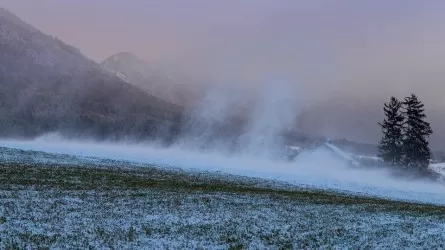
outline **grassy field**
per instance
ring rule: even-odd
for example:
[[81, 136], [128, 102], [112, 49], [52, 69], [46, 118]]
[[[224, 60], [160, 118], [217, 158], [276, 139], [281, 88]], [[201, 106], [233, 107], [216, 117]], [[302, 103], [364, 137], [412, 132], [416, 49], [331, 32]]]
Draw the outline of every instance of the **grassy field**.
[[440, 248], [445, 247], [445, 207], [349, 195], [319, 190], [305, 189], [278, 182], [228, 175], [220, 173], [195, 172], [95, 159], [84, 160], [69, 156], [2, 149], [3, 155], [0, 170], [0, 249], [50, 249], [54, 248], [73, 249], [191, 249], [262, 249], [341, 248]]

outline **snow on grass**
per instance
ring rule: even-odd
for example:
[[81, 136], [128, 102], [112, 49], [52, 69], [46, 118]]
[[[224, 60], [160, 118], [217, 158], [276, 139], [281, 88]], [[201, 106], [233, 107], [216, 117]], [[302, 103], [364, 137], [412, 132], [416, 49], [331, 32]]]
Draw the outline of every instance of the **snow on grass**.
[[[408, 203], [302, 189], [285, 183], [206, 172], [190, 172], [179, 169], [163, 168], [127, 162], [86, 158], [1, 148], [0, 153], [0, 195], [0, 249], [80, 248], [105, 249], [188, 249], [192, 248], [217, 249], [266, 249], [337, 248], [443, 248], [445, 243], [445, 207]], [[61, 160], [62, 164], [54, 163]]]
[[52, 189], [38, 191], [31, 188], [18, 188], [0, 191], [0, 215], [3, 219], [0, 228], [0, 248], [16, 247], [20, 249], [49, 247], [54, 248], [136, 249], [143, 248], [161, 249], [172, 248], [179, 249], [202, 248], [231, 249], [252, 248], [285, 248], [289, 249], [338, 247], [339, 248], [403, 248], [416, 246], [426, 248], [443, 247], [445, 243], [444, 232], [445, 218], [440, 215], [379, 211], [377, 207], [369, 207], [361, 205], [349, 205], [313, 204], [293, 198], [268, 195], [243, 194], [219, 192], [214, 193], [202, 192], [181, 192], [156, 189], [129, 191], [124, 190], [102, 191], [72, 191]]

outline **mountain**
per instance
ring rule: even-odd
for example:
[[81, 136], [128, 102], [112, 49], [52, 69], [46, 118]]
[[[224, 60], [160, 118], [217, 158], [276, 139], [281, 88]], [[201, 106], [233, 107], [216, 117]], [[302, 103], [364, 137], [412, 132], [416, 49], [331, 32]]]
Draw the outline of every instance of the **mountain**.
[[[183, 122], [183, 106], [190, 107], [189, 103], [201, 99], [186, 82], [180, 81], [181, 77], [168, 70], [155, 67], [129, 53], [119, 53], [109, 58], [99, 65], [86, 57], [76, 48], [68, 45], [56, 38], [46, 35], [20, 19], [5, 9], [0, 8], [0, 136], [34, 137], [49, 132], [60, 131], [73, 136], [93, 136], [97, 138], [122, 138], [127, 137], [139, 139], [178, 134]], [[382, 107], [384, 100], [365, 100], [349, 97], [335, 97], [309, 106], [298, 117], [296, 130], [312, 135], [328, 136], [375, 144], [381, 136], [380, 129], [377, 124], [383, 117]], [[431, 122], [434, 133], [430, 141], [434, 149], [445, 149], [443, 142], [445, 138], [445, 118], [443, 110], [431, 110], [426, 105], [427, 120]], [[247, 110], [232, 120], [229, 115], [218, 117], [216, 132], [230, 138], [227, 134], [240, 135], [250, 117]], [[202, 130], [200, 126], [189, 122], [195, 130]], [[221, 97], [221, 91], [215, 91], [214, 97]], [[226, 108], [234, 112], [241, 109], [235, 108]], [[216, 109], [213, 113], [218, 116], [220, 110]], [[234, 93], [230, 92], [228, 96], [232, 97]], [[230, 131], [225, 134], [220, 131]], [[203, 107], [209, 106], [204, 102]]]
[[185, 77], [179, 75], [171, 69], [167, 69], [152, 65], [147, 62], [128, 52], [121, 52], [111, 56], [101, 63], [101, 66], [106, 70], [117, 76], [126, 82], [134, 85], [148, 93], [165, 100], [182, 106], [186, 105], [196, 97], [191, 86], [186, 83]]
[[59, 39], [46, 35], [20, 19], [5, 9], [0, 8], [0, 136], [14, 136], [33, 137], [47, 132], [58, 131], [77, 136], [94, 136], [100, 138], [112, 138], [130, 137], [140, 139], [148, 136], [152, 137], [162, 132], [170, 134], [177, 130], [182, 109], [178, 106], [148, 94], [105, 70], [101, 66], [84, 56], [78, 49], [66, 44]]

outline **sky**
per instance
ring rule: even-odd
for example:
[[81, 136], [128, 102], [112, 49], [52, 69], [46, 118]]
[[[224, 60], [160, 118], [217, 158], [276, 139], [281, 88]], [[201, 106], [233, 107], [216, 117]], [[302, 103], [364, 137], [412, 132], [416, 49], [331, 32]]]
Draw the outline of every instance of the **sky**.
[[118, 0], [1, 0], [1, 5], [42, 31], [77, 47], [86, 55], [99, 63], [116, 52], [127, 51], [135, 54], [149, 62], [179, 65], [184, 71], [213, 76], [235, 84], [253, 85], [266, 79], [279, 79], [293, 85], [302, 98], [323, 98], [328, 95], [345, 95], [388, 98], [391, 94], [402, 97], [415, 91], [428, 105], [438, 108], [445, 106], [442, 96], [445, 89], [445, 70], [445, 1], [435, 0], [421, 1], [409, 0], [329, 1], [309, 0], [305, 1], [287, 0], [276, 1], [256, 0], [237, 1], [177, 0], [161, 0], [157, 1], [141, 0], [124, 1]]

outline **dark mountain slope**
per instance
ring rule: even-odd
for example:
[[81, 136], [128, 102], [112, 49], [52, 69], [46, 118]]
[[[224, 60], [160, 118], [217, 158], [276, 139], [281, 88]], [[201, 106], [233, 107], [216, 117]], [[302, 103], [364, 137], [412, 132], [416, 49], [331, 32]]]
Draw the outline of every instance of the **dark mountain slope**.
[[33, 137], [44, 133], [58, 130], [75, 135], [94, 136], [101, 138], [112, 137], [133, 137], [137, 138], [150, 137], [160, 133], [170, 133], [178, 127], [181, 109], [177, 106], [150, 95], [127, 83], [118, 77], [104, 70], [100, 66], [81, 54], [79, 50], [45, 34], [25, 23], [6, 10], [0, 8], [0, 132], [2, 136], [18, 136]]

